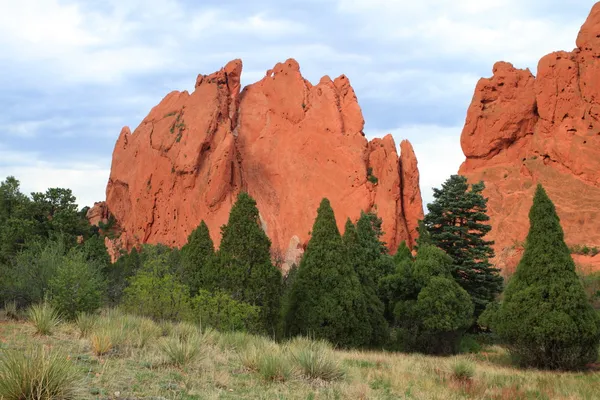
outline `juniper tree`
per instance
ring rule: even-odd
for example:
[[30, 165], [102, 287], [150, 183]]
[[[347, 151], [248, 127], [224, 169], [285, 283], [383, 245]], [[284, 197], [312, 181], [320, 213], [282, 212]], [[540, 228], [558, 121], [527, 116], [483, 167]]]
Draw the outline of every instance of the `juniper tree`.
[[487, 199], [483, 197], [482, 192], [485, 187], [482, 181], [473, 185], [469, 188], [466, 177], [458, 175], [453, 175], [443, 184], [441, 189], [434, 188], [434, 201], [427, 205], [428, 212], [423, 221], [423, 225], [427, 231], [427, 241], [443, 250], [452, 258], [454, 265], [453, 275], [456, 280], [470, 295], [475, 306], [475, 315], [478, 316], [485, 308], [502, 290], [503, 279], [499, 274], [499, 270], [490, 263], [489, 259], [494, 257], [493, 242], [484, 239], [491, 229], [487, 212]]
[[492, 327], [507, 345], [518, 363], [529, 366], [556, 369], [578, 369], [596, 360], [600, 338], [600, 318], [590, 305], [575, 270], [575, 265], [565, 241], [559, 218], [552, 202], [541, 185], [538, 185], [529, 215], [530, 226], [522, 258], [505, 291], [504, 300], [496, 314], [491, 319]]
[[210, 236], [208, 227], [204, 221], [201, 221], [200, 225], [189, 235], [187, 243], [181, 248], [181, 265], [180, 278], [183, 283], [189, 286], [191, 296], [196, 295], [200, 289], [209, 286], [210, 275], [215, 255], [214, 244]]
[[343, 241], [352, 266], [358, 277], [366, 303], [368, 316], [368, 324], [370, 325], [371, 335], [368, 344], [372, 346], [379, 346], [383, 345], [388, 341], [389, 335], [388, 324], [384, 316], [384, 305], [378, 296], [378, 286], [380, 278], [383, 274], [379, 267], [384, 264], [382, 257], [389, 257], [383, 253], [379, 245], [377, 232], [373, 229], [368, 217], [363, 213], [360, 219], [367, 222], [362, 224], [361, 240], [354, 224], [348, 219], [346, 223], [343, 237]]
[[368, 321], [367, 308], [359, 279], [350, 262], [347, 252], [336, 224], [334, 213], [328, 199], [323, 199], [319, 207], [309, 242], [294, 279], [285, 313], [285, 331], [288, 336], [305, 335], [327, 340], [342, 347], [355, 347], [367, 344], [371, 336], [371, 330]]
[[218, 258], [215, 269], [218, 275], [212, 277], [214, 289], [222, 289], [230, 293], [235, 300], [261, 307], [261, 320], [266, 331], [276, 327], [279, 313], [282, 279], [281, 272], [271, 263], [270, 252], [271, 241], [261, 227], [258, 208], [254, 199], [246, 193], [240, 193], [230, 212], [228, 223], [221, 228], [222, 240], [217, 254]]

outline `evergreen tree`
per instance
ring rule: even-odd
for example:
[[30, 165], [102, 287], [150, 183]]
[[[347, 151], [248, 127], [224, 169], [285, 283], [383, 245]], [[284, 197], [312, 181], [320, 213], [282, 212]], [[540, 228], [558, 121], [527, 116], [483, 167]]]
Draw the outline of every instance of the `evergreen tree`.
[[282, 281], [282, 274], [272, 263], [270, 257], [270, 240], [261, 227], [258, 210], [255, 200], [246, 193], [240, 193], [231, 210], [228, 222], [221, 230], [222, 234], [221, 244], [218, 253], [218, 261], [209, 278], [212, 282], [212, 289], [221, 289], [230, 293], [235, 300], [261, 307], [261, 319], [265, 330], [270, 331], [276, 327], [279, 316]]
[[414, 259], [412, 255], [412, 253], [410, 249], [407, 245], [405, 241], [402, 241], [398, 247], [397, 251], [393, 258], [394, 264], [396, 266], [406, 261], [413, 261]]
[[419, 244], [426, 240], [445, 251], [453, 260], [455, 267], [453, 275], [456, 280], [470, 295], [475, 306], [475, 316], [481, 314], [489, 302], [493, 301], [502, 289], [503, 279], [489, 261], [494, 255], [491, 242], [484, 239], [487, 233], [491, 230], [491, 226], [486, 223], [490, 219], [487, 215], [487, 199], [483, 197], [482, 192], [485, 187], [483, 182], [471, 185], [470, 191], [466, 177], [453, 175], [443, 184], [441, 189], [434, 189], [434, 201], [427, 206], [429, 211], [423, 220], [423, 224], [429, 234], [428, 238], [424, 237]]
[[421, 245], [414, 262], [406, 261], [399, 265], [396, 274], [386, 277], [382, 282], [389, 303], [393, 305], [394, 325], [397, 329], [398, 348], [402, 350], [436, 354], [451, 354], [457, 352], [462, 335], [472, 322], [473, 304], [467, 292], [456, 283], [451, 274], [453, 264], [451, 258], [440, 249], [431, 245]]
[[[372, 238], [377, 239], [377, 233], [371, 229], [371, 222], [363, 223], [362, 241], [354, 225], [349, 218], [345, 226], [343, 241], [352, 266], [358, 277], [366, 303], [371, 335], [369, 342], [370, 346], [379, 346], [383, 345], [388, 341], [389, 335], [388, 324], [384, 316], [384, 305], [379, 298], [377, 291], [381, 273], [377, 268], [382, 263], [378, 260], [387, 256], [381, 253], [381, 249], [377, 240], [373, 241]], [[361, 220], [366, 214], [362, 213]], [[377, 246], [375, 249], [373, 245]]]
[[319, 207], [310, 239], [294, 280], [285, 314], [285, 328], [288, 336], [307, 335], [326, 340], [343, 347], [355, 347], [367, 344], [371, 337], [371, 330], [368, 322], [367, 307], [358, 277], [351, 264], [345, 247], [336, 224], [334, 213], [328, 199], [323, 199]]
[[190, 287], [191, 296], [195, 296], [201, 288], [206, 288], [209, 284], [209, 279], [208, 275], [211, 267], [209, 264], [214, 262], [215, 251], [213, 242], [210, 236], [208, 227], [204, 221], [201, 221], [200, 225], [189, 235], [187, 244], [181, 248], [181, 265], [180, 278], [182, 282]]
[[492, 327], [507, 344], [516, 361], [523, 365], [555, 369], [576, 369], [596, 360], [600, 338], [600, 319], [589, 303], [575, 271], [575, 265], [564, 239], [563, 231], [554, 206], [542, 186], [538, 185], [532, 206], [529, 213], [530, 229], [526, 240], [524, 253], [515, 273], [506, 288], [504, 299], [496, 316], [491, 319]]

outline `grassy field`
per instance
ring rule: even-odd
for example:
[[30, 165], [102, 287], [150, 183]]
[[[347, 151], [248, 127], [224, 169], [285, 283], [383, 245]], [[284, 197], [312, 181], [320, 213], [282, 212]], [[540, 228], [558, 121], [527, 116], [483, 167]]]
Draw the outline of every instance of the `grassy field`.
[[100, 316], [83, 318], [75, 323], [61, 323], [55, 327], [50, 326], [50, 335], [36, 334], [36, 327], [30, 322], [10, 321], [0, 314], [0, 358], [38, 350], [53, 354], [75, 368], [76, 399], [405, 399], [600, 399], [600, 372], [560, 373], [520, 370], [510, 367], [506, 353], [499, 347], [489, 347], [477, 354], [444, 358], [393, 353], [332, 350], [324, 343], [301, 339], [280, 345], [264, 338], [238, 333], [200, 332], [196, 327], [185, 324], [156, 324], [149, 320], [109, 311]]

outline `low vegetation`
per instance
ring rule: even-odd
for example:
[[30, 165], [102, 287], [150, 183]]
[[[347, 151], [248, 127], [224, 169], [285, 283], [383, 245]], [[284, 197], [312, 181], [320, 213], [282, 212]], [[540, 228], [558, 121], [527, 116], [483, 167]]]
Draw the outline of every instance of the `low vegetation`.
[[[165, 323], [169, 332], [167, 336], [150, 320], [110, 310], [97, 315], [93, 330], [87, 339], [82, 339], [75, 322], [61, 322], [50, 336], [40, 336], [31, 322], [10, 320], [0, 310], [0, 398], [8, 399], [160, 399], [269, 399], [274, 398], [297, 399], [393, 399], [398, 398], [429, 399], [592, 399], [596, 397], [600, 373], [592, 371], [568, 373], [518, 369], [510, 366], [510, 355], [501, 347], [483, 345], [482, 351], [475, 354], [441, 357], [384, 352], [335, 349], [325, 341], [300, 338], [278, 343], [266, 338], [241, 332], [220, 333], [187, 324]], [[127, 328], [120, 340], [119, 351], [109, 350], [98, 356], [93, 339], [125, 325], [149, 328], [152, 338], [143, 348], [136, 345], [136, 332]], [[191, 357], [179, 347], [186, 337], [196, 342], [197, 353]], [[165, 353], [164, 342], [176, 343], [174, 358]]]

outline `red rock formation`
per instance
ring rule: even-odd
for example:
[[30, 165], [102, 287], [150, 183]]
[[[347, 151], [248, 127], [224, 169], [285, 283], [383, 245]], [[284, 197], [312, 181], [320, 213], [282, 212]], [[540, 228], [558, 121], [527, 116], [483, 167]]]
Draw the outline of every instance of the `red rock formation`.
[[543, 184], [556, 206], [569, 245], [600, 245], [600, 58], [600, 3], [596, 3], [577, 37], [577, 48], [571, 52], [555, 52], [540, 59], [536, 78], [527, 70], [520, 70], [507, 63], [498, 63], [494, 66], [492, 78], [480, 80], [469, 108], [461, 140], [463, 151], [467, 158], [459, 172], [473, 181], [484, 180], [486, 185], [485, 195], [489, 197], [489, 210], [493, 229], [489, 236], [496, 242], [497, 265], [509, 271], [517, 264], [520, 253], [519, 249], [529, 229], [528, 214], [537, 182]]
[[[121, 245], [128, 249], [140, 243], [162, 243], [180, 247], [201, 220], [205, 220], [216, 244], [220, 241], [220, 226], [226, 222], [231, 205], [241, 190], [246, 190], [256, 199], [264, 229], [272, 240], [274, 249], [290, 264], [297, 260], [309, 238], [319, 203], [323, 197], [330, 198], [341, 230], [347, 218], [356, 220], [362, 211], [375, 209], [383, 219], [384, 239], [393, 251], [402, 240], [415, 243], [417, 218], [423, 218], [417, 164], [410, 142], [402, 142], [400, 160], [391, 135], [368, 142], [363, 135], [364, 120], [353, 89], [345, 75], [332, 80], [326, 76], [315, 86], [302, 77], [297, 62], [291, 59], [275, 66], [263, 79], [240, 92], [241, 60], [232, 61], [222, 70], [209, 76], [199, 76], [194, 93], [172, 92], [156, 106], [132, 134], [127, 127], [123, 128], [114, 150], [106, 204], [122, 230]], [[369, 172], [378, 179], [368, 179]]]

